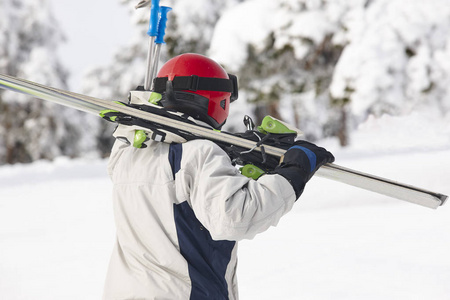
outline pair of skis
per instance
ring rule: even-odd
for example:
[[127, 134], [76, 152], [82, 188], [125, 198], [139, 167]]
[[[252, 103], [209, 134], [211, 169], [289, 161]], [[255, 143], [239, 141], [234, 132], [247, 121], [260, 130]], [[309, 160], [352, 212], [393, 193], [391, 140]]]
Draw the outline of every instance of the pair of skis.
[[[221, 132], [189, 122], [177, 116], [172, 117], [162, 108], [140, 106], [116, 101], [105, 100], [58, 89], [6, 75], [0, 74], [0, 88], [11, 90], [80, 110], [91, 114], [104, 116], [104, 111], [113, 111], [136, 121], [140, 126], [155, 132], [159, 131], [180, 132], [192, 139], [207, 139], [222, 145], [247, 149], [247, 151], [263, 152], [272, 157], [280, 157], [285, 153], [286, 149], [258, 142], [238, 135], [225, 132]], [[435, 209], [445, 203], [448, 196], [369, 174], [343, 167], [333, 163], [324, 165], [315, 174], [322, 177], [409, 202]]]

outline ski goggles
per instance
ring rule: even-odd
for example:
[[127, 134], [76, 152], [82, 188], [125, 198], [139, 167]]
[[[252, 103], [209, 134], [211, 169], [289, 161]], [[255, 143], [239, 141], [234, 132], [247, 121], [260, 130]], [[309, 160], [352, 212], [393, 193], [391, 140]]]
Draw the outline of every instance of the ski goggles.
[[[229, 79], [222, 78], [204, 77], [200, 77], [196, 75], [186, 76], [175, 76], [171, 82], [172, 88], [174, 92], [183, 91], [188, 91], [195, 92], [199, 90], [214, 91], [223, 92], [227, 92], [231, 93], [230, 102], [234, 102], [238, 97], [238, 91], [237, 76], [228, 73]], [[154, 86], [154, 92], [162, 93], [166, 92], [167, 87], [168, 77], [158, 77], [153, 80]]]

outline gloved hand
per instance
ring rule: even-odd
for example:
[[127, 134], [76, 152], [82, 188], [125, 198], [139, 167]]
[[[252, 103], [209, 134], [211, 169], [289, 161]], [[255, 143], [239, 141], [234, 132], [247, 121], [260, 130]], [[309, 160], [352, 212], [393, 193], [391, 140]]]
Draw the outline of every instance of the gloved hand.
[[298, 199], [303, 191], [306, 184], [318, 169], [323, 165], [327, 163], [332, 163], [334, 160], [334, 156], [324, 148], [316, 146], [317, 145], [304, 141], [297, 141], [294, 146], [288, 149], [281, 159], [279, 164], [272, 173], [281, 175], [288, 180], [293, 187], [295, 191], [297, 199]]

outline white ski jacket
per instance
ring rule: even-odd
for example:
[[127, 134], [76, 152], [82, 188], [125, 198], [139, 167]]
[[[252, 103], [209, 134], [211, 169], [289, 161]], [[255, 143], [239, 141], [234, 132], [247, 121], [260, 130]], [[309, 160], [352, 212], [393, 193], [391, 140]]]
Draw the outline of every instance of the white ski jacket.
[[214, 143], [206, 140], [196, 140], [181, 144], [169, 144], [153, 142], [145, 150], [129, 147], [119, 141], [114, 145], [108, 166], [108, 170], [114, 184], [113, 201], [117, 233], [117, 239], [112, 255], [105, 285], [104, 300], [127, 299], [209, 299], [238, 299], [236, 276], [236, 263], [237, 241], [251, 238], [278, 223], [279, 219], [291, 209], [295, 201], [294, 189], [281, 175], [265, 175], [256, 181], [241, 175], [231, 163], [225, 152]]

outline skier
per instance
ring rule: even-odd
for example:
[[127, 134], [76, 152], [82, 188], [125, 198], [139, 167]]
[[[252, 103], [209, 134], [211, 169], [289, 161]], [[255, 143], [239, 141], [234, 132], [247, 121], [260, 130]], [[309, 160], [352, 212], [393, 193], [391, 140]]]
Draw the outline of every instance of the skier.
[[[272, 172], [254, 180], [241, 175], [221, 148], [209, 140], [194, 140], [181, 144], [169, 144], [153, 141], [145, 149], [137, 149], [117, 140], [113, 148], [108, 167], [114, 186], [113, 198], [117, 237], [110, 263], [104, 290], [104, 299], [238, 299], [236, 276], [237, 252], [237, 240], [249, 239], [277, 224], [280, 218], [290, 210], [303, 191], [306, 183], [321, 165], [334, 161], [333, 154], [308, 142], [300, 141], [286, 152], [279, 166]], [[228, 75], [221, 66], [209, 58], [196, 54], [183, 54], [170, 60], [163, 66], [154, 82], [156, 91], [162, 94], [161, 105], [190, 115], [201, 123], [220, 129], [227, 119], [230, 102], [237, 98], [237, 85], [232, 75]]]

